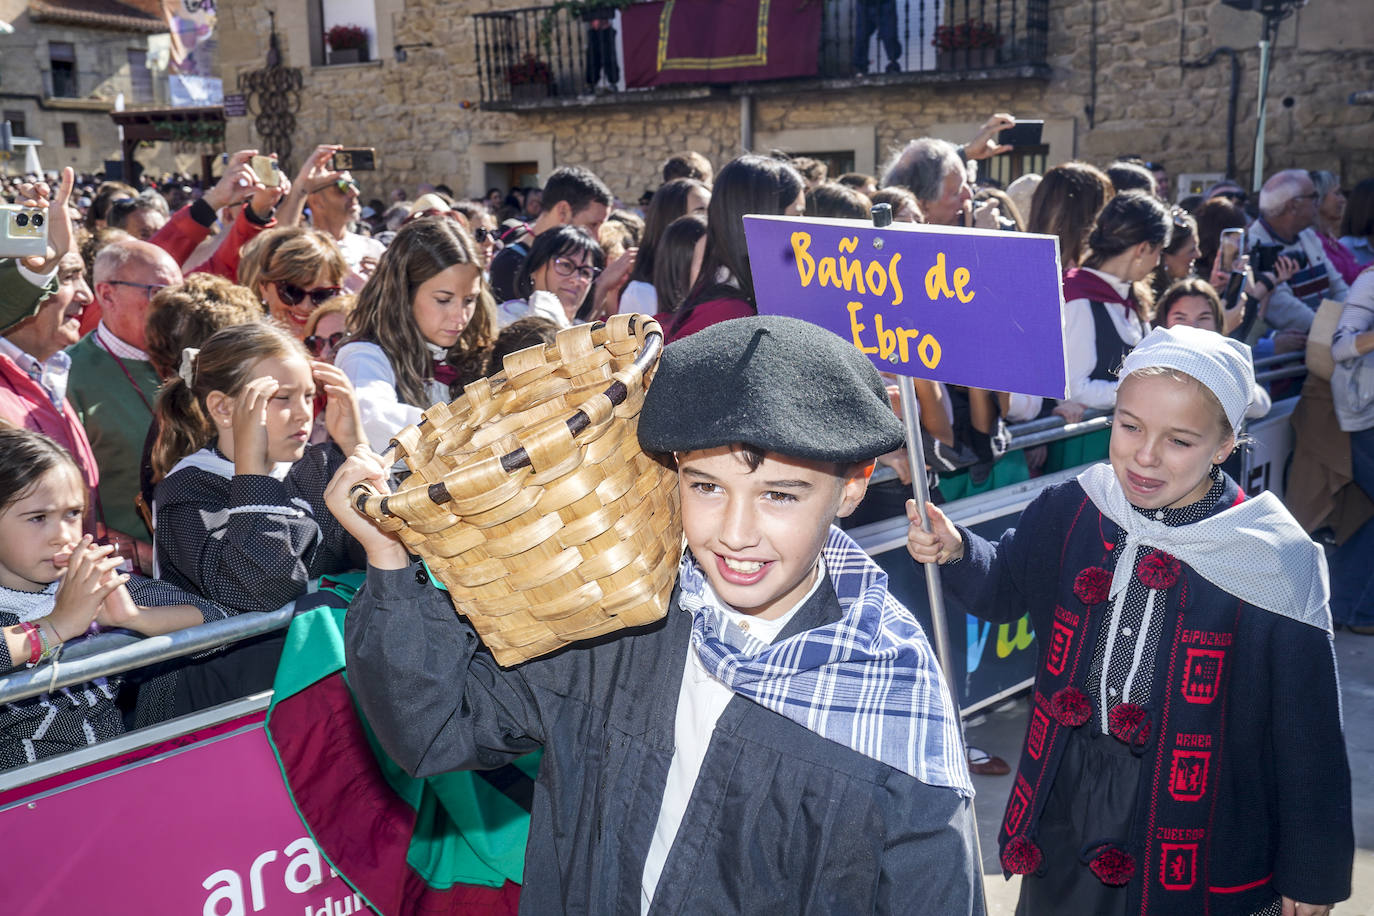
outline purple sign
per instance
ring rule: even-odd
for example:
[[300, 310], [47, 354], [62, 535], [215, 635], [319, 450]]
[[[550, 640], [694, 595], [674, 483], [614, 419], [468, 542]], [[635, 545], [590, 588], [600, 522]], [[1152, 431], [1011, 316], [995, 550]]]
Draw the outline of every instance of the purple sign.
[[1063, 339], [1061, 277], [1057, 237], [907, 224], [877, 228], [867, 221], [746, 216], [745, 227], [757, 304], [761, 313], [788, 315], [820, 325], [853, 342], [882, 371], [971, 387], [1059, 398], [1068, 397]]

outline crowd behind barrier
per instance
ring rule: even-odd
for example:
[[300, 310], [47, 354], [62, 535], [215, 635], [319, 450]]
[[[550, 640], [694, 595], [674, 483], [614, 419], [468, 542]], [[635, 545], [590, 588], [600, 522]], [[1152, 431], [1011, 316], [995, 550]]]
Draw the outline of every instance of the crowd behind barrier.
[[[824, 164], [804, 157], [747, 154], [718, 166], [689, 151], [664, 162], [662, 187], [632, 207], [599, 176], [574, 166], [554, 170], [541, 188], [493, 188], [480, 200], [465, 200], [441, 183], [389, 190], [333, 166], [334, 144], [319, 145], [295, 174], [266, 187], [248, 149], [224, 156], [222, 175], [209, 187], [183, 175], [144, 176], [136, 185], [67, 173], [5, 178], [4, 199], [49, 209], [47, 254], [0, 262], [0, 420], [50, 438], [71, 455], [81, 476], [83, 544], [52, 543], [63, 564], [86, 551], [105, 577], [77, 612], [53, 568], [37, 583], [0, 566], [4, 585], [42, 597], [0, 608], [4, 703], [42, 699], [40, 690], [120, 673], [106, 667], [155, 664], [156, 674], [116, 687], [125, 728], [146, 724], [270, 684], [284, 611], [316, 578], [359, 567], [357, 546], [333, 521], [322, 499], [330, 476], [357, 443], [381, 450], [392, 432], [499, 367], [501, 355], [552, 338], [557, 329], [627, 311], [656, 316], [672, 341], [756, 309], [741, 217], [748, 214], [865, 218], [874, 200], [891, 205], [895, 220], [1057, 235], [1063, 266], [1069, 397], [1059, 401], [917, 381], [931, 480], [946, 499], [966, 497], [1103, 458], [1118, 366], [1154, 324], [1199, 326], [1252, 344], [1257, 383], [1252, 414], [1263, 417], [1269, 399], [1298, 399], [1292, 425], [1301, 432], [1292, 465], [1294, 512], [1329, 546], [1336, 622], [1374, 635], [1370, 571], [1350, 559], [1374, 542], [1370, 475], [1370, 336], [1374, 179], [1346, 184], [1329, 173], [1287, 169], [1270, 176], [1256, 200], [1229, 180], [1192, 197], [1170, 201], [1166, 167], [1128, 155], [1114, 163], [1069, 162], [1001, 188], [979, 174], [982, 161], [1011, 152], [997, 137], [1014, 119], [999, 112], [967, 143], [923, 137], [895, 149], [879, 175], [827, 175]], [[112, 565], [115, 559], [204, 603], [197, 615], [133, 604]], [[61, 655], [59, 685], [50, 679], [56, 644], [75, 638], [83, 614], [86, 624], [122, 621], [151, 639], [107, 651], [104, 635]], [[906, 479], [901, 451], [883, 457], [875, 481]], [[206, 652], [216, 639], [245, 645], [184, 666], [174, 658]]]

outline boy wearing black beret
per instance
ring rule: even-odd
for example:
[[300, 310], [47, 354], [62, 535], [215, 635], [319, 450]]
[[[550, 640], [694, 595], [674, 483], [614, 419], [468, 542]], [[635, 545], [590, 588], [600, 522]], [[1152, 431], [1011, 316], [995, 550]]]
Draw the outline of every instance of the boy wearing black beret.
[[533, 804], [520, 909], [522, 913], [868, 913], [979, 914], [984, 908], [967, 770], [954, 707], [929, 644], [914, 617], [886, 590], [886, 574], [831, 522], [854, 510], [866, 490], [866, 466], [904, 438], [879, 377], [865, 357], [831, 333], [792, 318], [756, 317], [720, 323], [666, 348], [639, 420], [643, 448], [676, 456], [686, 549], [668, 615], [659, 622], [508, 669], [498, 667], [445, 597], [419, 581], [401, 544], [346, 508], [348, 488], [362, 479], [383, 480], [387, 471], [375, 457], [355, 455], [330, 485], [331, 507], [369, 552], [368, 582], [349, 610], [346, 630], [349, 678], [367, 720], [388, 754], [414, 775], [497, 767], [541, 746], [544, 754]]

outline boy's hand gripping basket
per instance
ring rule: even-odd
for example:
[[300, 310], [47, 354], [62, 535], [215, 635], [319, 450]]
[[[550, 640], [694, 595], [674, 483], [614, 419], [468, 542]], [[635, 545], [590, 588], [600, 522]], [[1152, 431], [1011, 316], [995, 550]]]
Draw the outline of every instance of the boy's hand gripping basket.
[[501, 665], [509, 666], [550, 653], [571, 643], [654, 621], [665, 615], [680, 558], [681, 529], [676, 473], [641, 450], [637, 437], [638, 416], [664, 340], [659, 324], [642, 316], [618, 314], [605, 323], [561, 330], [554, 345], [534, 347], [506, 356], [503, 373], [468, 385], [459, 399], [429, 408], [420, 423], [401, 430], [391, 443], [412, 472], [395, 494], [383, 496], [368, 486], [354, 487], [353, 505], [421, 556]]

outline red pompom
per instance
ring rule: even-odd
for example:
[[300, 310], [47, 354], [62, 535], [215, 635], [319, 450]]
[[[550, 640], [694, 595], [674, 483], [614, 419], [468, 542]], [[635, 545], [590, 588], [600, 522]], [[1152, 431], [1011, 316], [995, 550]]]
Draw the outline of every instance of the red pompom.
[[1090, 870], [1105, 884], [1111, 886], [1122, 886], [1129, 882], [1135, 871], [1135, 863], [1132, 856], [1117, 846], [1107, 846], [1089, 865]]
[[1088, 697], [1076, 687], [1064, 687], [1052, 695], [1050, 705], [1052, 714], [1060, 724], [1069, 727], [1077, 727], [1083, 725], [1091, 715], [1092, 709]]
[[1001, 862], [1005, 871], [1014, 874], [1024, 875], [1038, 872], [1043, 861], [1043, 854], [1036, 844], [1023, 835], [1018, 835], [1007, 842], [1001, 853]]
[[1110, 710], [1108, 717], [1109, 730], [1111, 735], [1124, 743], [1142, 749], [1147, 742], [1150, 734], [1150, 718], [1148, 712], [1141, 706], [1131, 703], [1123, 703]]
[[1073, 589], [1076, 596], [1086, 605], [1094, 605], [1104, 601], [1109, 597], [1112, 574], [1107, 570], [1100, 567], [1090, 567], [1081, 571], [1075, 578]]
[[1160, 550], [1150, 550], [1137, 565], [1136, 575], [1147, 588], [1157, 590], [1164, 590], [1173, 586], [1179, 577], [1181, 565], [1176, 558]]

